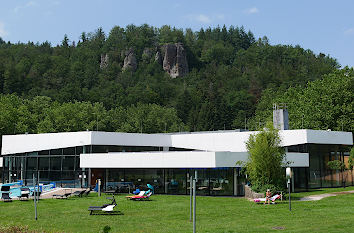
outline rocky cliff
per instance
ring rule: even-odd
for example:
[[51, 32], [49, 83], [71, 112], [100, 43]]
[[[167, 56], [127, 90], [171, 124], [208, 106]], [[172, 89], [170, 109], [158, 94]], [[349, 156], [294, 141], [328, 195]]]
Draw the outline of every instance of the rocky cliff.
[[107, 68], [109, 60], [108, 54], [101, 54], [100, 67], [102, 69], [103, 69]]
[[130, 49], [126, 51], [125, 54], [123, 69], [123, 70], [132, 69], [130, 70], [135, 71], [137, 67], [137, 62], [135, 54], [133, 50], [134, 49]]
[[182, 43], [177, 43], [173, 44], [168, 44], [164, 45], [162, 49], [163, 51], [164, 56], [163, 61], [163, 68], [172, 78], [181, 77], [187, 74], [188, 74], [188, 66], [185, 49], [184, 48]]

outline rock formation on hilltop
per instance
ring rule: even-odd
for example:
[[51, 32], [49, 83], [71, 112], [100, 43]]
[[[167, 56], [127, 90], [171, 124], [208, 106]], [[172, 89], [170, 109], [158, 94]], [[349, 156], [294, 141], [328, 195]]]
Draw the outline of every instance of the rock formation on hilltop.
[[182, 43], [177, 43], [175, 44], [167, 44], [163, 46], [164, 55], [163, 64], [163, 68], [172, 78], [181, 77], [187, 74], [188, 74], [188, 65], [185, 50]]
[[123, 69], [123, 70], [132, 69], [130, 70], [135, 71], [137, 68], [137, 62], [135, 54], [133, 50], [134, 49], [130, 49], [126, 51], [125, 54]]
[[100, 67], [102, 69], [103, 69], [107, 68], [109, 60], [108, 54], [101, 54]]
[[156, 62], [161, 65], [162, 65], [162, 63], [161, 52], [159, 51], [157, 51], [155, 55], [155, 59], [154, 57], [155, 62]]

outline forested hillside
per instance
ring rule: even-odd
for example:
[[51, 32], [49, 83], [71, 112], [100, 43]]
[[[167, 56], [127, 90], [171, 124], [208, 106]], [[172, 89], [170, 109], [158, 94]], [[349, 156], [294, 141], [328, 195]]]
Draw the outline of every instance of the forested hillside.
[[[155, 28], [148, 25], [136, 26], [130, 25], [125, 28], [116, 26], [107, 34], [100, 28], [91, 33], [84, 33], [76, 40], [65, 36], [60, 45], [53, 46], [49, 43], [11, 43], [0, 40], [0, 108], [0, 134], [51, 132], [85, 130], [101, 130], [135, 132], [167, 132], [183, 130], [193, 131], [244, 128], [246, 122], [256, 122], [255, 115], [256, 108], [265, 90], [285, 91], [290, 87], [304, 88], [308, 82], [320, 79], [325, 75], [338, 71], [339, 66], [336, 60], [323, 54], [318, 55], [299, 46], [279, 45], [270, 45], [266, 37], [258, 39], [250, 32], [238, 27], [207, 28], [195, 32], [189, 29], [182, 30], [166, 26]], [[247, 124], [253, 129], [258, 124]], [[271, 108], [271, 102], [266, 106]], [[266, 91], [267, 96], [272, 92]]]

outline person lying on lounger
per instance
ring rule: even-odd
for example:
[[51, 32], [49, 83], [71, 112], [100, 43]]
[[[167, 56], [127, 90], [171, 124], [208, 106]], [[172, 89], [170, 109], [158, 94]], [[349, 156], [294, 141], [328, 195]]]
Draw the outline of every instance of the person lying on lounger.
[[264, 202], [264, 205], [268, 199], [268, 203], [270, 201], [272, 201], [272, 204], [275, 204], [275, 201], [278, 199], [282, 199], [282, 195], [277, 194], [273, 196], [267, 199], [268, 198], [258, 198], [254, 199], [254, 200], [255, 203], [259, 203]]

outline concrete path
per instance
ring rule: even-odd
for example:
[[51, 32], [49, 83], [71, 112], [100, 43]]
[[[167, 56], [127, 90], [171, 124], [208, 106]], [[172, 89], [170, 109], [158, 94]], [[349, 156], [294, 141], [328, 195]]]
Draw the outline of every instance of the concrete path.
[[352, 191], [347, 191], [337, 192], [329, 193], [314, 195], [307, 196], [300, 199], [300, 201], [315, 201], [320, 200], [327, 197], [335, 196], [339, 195], [346, 194], [354, 193], [354, 190], [350, 190]]

